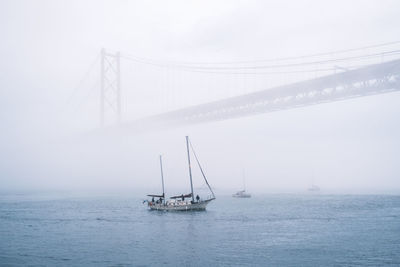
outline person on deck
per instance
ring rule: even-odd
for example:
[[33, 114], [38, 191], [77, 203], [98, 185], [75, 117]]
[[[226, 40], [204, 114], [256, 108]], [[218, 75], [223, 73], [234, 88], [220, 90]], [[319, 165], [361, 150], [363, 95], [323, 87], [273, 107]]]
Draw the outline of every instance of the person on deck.
[[200, 198], [198, 194], [196, 197], [197, 202], [199, 202]]

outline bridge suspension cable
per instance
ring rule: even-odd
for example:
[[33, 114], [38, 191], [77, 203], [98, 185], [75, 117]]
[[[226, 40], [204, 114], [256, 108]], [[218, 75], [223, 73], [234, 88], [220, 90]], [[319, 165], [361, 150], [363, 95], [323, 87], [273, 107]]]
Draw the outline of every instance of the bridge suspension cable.
[[[123, 53], [123, 55], [126, 59], [148, 64], [152, 64], [162, 66], [170, 66], [193, 67], [198, 67], [201, 65], [223, 65], [246, 64], [251, 64], [271, 62], [277, 62], [293, 60], [313, 58], [323, 56], [329, 56], [347, 53], [350, 52], [361, 51], [369, 49], [376, 48], [385, 47], [393, 45], [399, 45], [400, 41], [393, 42], [389, 42], [381, 44], [367, 46], [349, 49], [332, 51], [328, 52], [299, 56], [289, 57], [285, 57], [269, 59], [256, 60], [240, 61], [211, 62], [198, 62], [178, 61], [160, 60], [149, 58], [141, 57], [127, 53]], [[377, 55], [381, 55], [383, 53], [374, 53]], [[400, 50], [396, 49], [394, 50], [398, 52]], [[211, 68], [217, 68], [216, 66]]]
[[[202, 71], [210, 73], [218, 73], [218, 71], [248, 70], [257, 70], [276, 69], [289, 68], [300, 67], [304, 67], [318, 65], [322, 65], [332, 63], [336, 63], [350, 61], [361, 61], [361, 60], [377, 58], [384, 56], [395, 56], [400, 55], [400, 50], [393, 50], [379, 53], [367, 54], [356, 56], [344, 57], [340, 58], [323, 60], [302, 62], [297, 63], [281, 64], [264, 65], [244, 66], [207, 66], [183, 65], [163, 63], [154, 63], [159, 61], [149, 60], [143, 60], [134, 58], [128, 55], [122, 54], [121, 55], [122, 58], [144, 64], [151, 65], [158, 67], [162, 67], [173, 68], [184, 71]], [[278, 72], [281, 73], [290, 73], [294, 71], [292, 71]], [[234, 74], [235, 72], [231, 72]]]
[[76, 85], [72, 91], [67, 101], [67, 104], [71, 103], [71, 102], [73, 98], [79, 90], [83, 84], [88, 78], [94, 69], [94, 68], [97, 64], [100, 58], [100, 53], [98, 53], [94, 60], [91, 62], [85, 73]]

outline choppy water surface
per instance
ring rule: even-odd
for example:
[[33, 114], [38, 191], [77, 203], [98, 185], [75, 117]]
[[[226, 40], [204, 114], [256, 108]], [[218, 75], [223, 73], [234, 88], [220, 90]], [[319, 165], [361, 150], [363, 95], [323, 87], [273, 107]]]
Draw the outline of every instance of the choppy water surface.
[[236, 199], [229, 197], [220, 197], [209, 205], [206, 212], [187, 212], [173, 213], [148, 211], [139, 198], [116, 197], [102, 198], [27, 199], [16, 197], [1, 197], [0, 202], [0, 263], [7, 266], [34, 265], [73, 266], [77, 265], [92, 266], [283, 266], [363, 266], [400, 265], [400, 196], [384, 196], [368, 195], [362, 196], [334, 195], [267, 195], [244, 199]]

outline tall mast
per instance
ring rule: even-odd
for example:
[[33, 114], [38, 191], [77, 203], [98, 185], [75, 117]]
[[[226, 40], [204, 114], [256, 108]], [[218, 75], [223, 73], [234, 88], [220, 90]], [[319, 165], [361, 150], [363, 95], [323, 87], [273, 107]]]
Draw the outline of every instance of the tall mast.
[[242, 176], [243, 182], [243, 187], [244, 191], [246, 191], [245, 180], [245, 171], [243, 168], [242, 172], [243, 176], [242, 174], [243, 178]]
[[160, 162], [161, 173], [162, 185], [163, 201], [164, 202], [165, 202], [165, 198], [164, 185], [163, 172], [162, 161], [162, 157], [160, 154], [159, 158]]
[[192, 197], [192, 201], [194, 202], [194, 198], [193, 187], [192, 179], [191, 164], [190, 160], [189, 143], [189, 139], [187, 135], [186, 138], [187, 152], [188, 158], [189, 174], [190, 178], [191, 192]]

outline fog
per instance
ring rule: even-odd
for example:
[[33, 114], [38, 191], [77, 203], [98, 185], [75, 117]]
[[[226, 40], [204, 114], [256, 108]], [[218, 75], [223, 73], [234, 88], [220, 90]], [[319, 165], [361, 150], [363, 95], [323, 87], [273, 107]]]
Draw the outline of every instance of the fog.
[[[220, 194], [230, 194], [242, 188], [242, 172], [246, 172], [246, 189], [252, 193], [305, 193], [312, 182], [321, 187], [321, 193], [399, 193], [400, 109], [400, 92], [365, 97], [234, 119], [154, 131], [137, 132], [120, 130], [112, 134], [101, 134], [99, 127], [99, 53], [101, 49], [161, 61], [212, 62], [252, 61], [309, 55], [399, 41], [400, 32], [399, 1], [392, 1], [223, 1], [0, 1], [0, 123], [0, 192], [48, 191], [53, 192], [117, 192], [141, 195], [161, 192], [158, 156], [162, 153], [167, 194], [181, 193], [189, 188], [185, 136], [189, 135], [211, 185]], [[123, 109], [122, 123], [161, 112], [259, 90], [327, 74], [314, 72], [301, 76], [252, 76], [248, 74], [222, 76], [159, 69], [123, 60], [121, 67]], [[204, 186], [200, 173], [194, 165], [194, 182], [196, 188]]]

